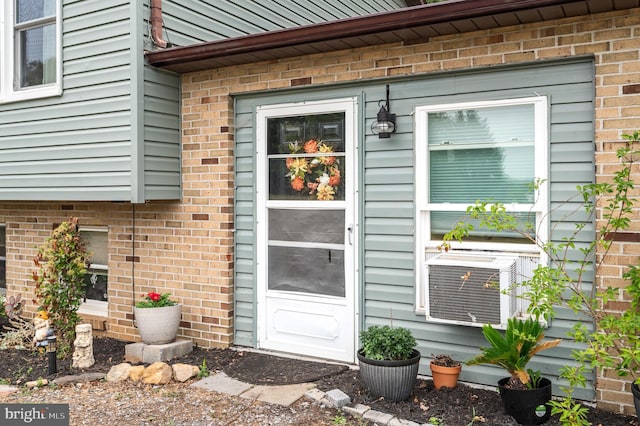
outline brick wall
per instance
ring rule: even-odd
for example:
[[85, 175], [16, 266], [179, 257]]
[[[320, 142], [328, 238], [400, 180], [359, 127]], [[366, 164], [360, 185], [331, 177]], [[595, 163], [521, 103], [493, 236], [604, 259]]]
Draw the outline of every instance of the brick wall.
[[[6, 223], [7, 253], [7, 289], [10, 294], [21, 293], [28, 301], [34, 297], [34, 284], [30, 276], [35, 269], [32, 260], [37, 252], [37, 248], [50, 234], [54, 226], [71, 216], [79, 217], [80, 226], [107, 226], [109, 242], [109, 303], [106, 335], [130, 341], [140, 340], [133, 323], [132, 305], [148, 291], [169, 292], [173, 298], [184, 305], [179, 335], [190, 338], [199, 345], [205, 347], [226, 347], [232, 343], [233, 301], [231, 277], [232, 269], [231, 196], [227, 177], [225, 182], [212, 184], [202, 193], [203, 199], [189, 199], [189, 203], [153, 203], [133, 206], [127, 203], [38, 203], [0, 204], [0, 223]], [[207, 173], [203, 173], [203, 179], [219, 179], [213, 171], [219, 166], [215, 166]], [[27, 306], [27, 312], [34, 312], [36, 306], [31, 303]], [[224, 201], [227, 205], [217, 205], [214, 200]]]
[[[110, 281], [109, 334], [119, 338], [138, 339], [132, 324], [132, 281], [137, 295], [148, 290], [169, 291], [185, 304], [181, 333], [203, 346], [225, 346], [232, 342], [233, 297], [232, 293], [233, 119], [232, 101], [229, 94], [310, 85], [318, 85], [391, 76], [399, 76], [583, 55], [595, 56], [596, 88], [595, 115], [597, 180], [609, 179], [617, 161], [613, 155], [622, 135], [640, 128], [640, 9], [439, 37], [429, 39], [305, 56], [187, 74], [183, 78], [182, 134], [183, 152], [183, 201], [174, 203], [136, 206], [134, 216], [131, 205], [78, 203], [71, 206], [47, 203], [0, 204], [0, 220], [7, 223], [8, 284], [11, 291], [21, 291], [30, 285], [31, 262], [36, 246], [47, 236], [53, 223], [71, 215], [79, 215], [82, 224], [110, 225]], [[611, 284], [625, 286], [620, 277], [624, 265], [637, 262], [640, 246], [633, 238], [640, 230], [637, 210], [628, 241], [616, 242], [599, 275], [598, 285]], [[634, 413], [628, 384], [609, 372], [599, 374], [597, 398], [601, 407], [617, 412]], [[136, 217], [135, 257], [132, 248], [132, 219]]]
[[[593, 54], [595, 59], [596, 89], [595, 115], [597, 180], [609, 179], [617, 161], [614, 153], [620, 142], [620, 135], [640, 128], [640, 9], [631, 10], [476, 32], [387, 45], [319, 54], [188, 74], [183, 77], [184, 115], [184, 143], [197, 143], [233, 125], [229, 94], [310, 85], [319, 85], [392, 76], [411, 75], [439, 71], [488, 66]], [[601, 406], [612, 411], [634, 413], [628, 383], [619, 379], [611, 372], [599, 373], [597, 397]], [[620, 276], [625, 264], [637, 263], [640, 245], [633, 241], [615, 243], [598, 278], [598, 285], [625, 285]], [[640, 229], [636, 219], [629, 233], [636, 236]]]

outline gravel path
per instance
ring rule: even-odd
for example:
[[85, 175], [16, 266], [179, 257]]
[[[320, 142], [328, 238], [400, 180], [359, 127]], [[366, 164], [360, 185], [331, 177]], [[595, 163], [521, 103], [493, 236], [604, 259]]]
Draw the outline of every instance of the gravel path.
[[221, 394], [215, 392], [189, 387], [189, 383], [173, 383], [161, 386], [152, 386], [127, 382], [113, 383], [101, 381], [54, 387], [46, 387], [21, 391], [0, 397], [0, 403], [55, 403], [70, 404], [70, 425], [110, 426], [149, 425], [193, 426], [216, 425], [316, 425], [359, 424], [350, 419], [345, 419], [348, 423], [340, 423], [340, 415], [338, 411], [307, 400], [303, 398], [290, 407], [279, 406]]

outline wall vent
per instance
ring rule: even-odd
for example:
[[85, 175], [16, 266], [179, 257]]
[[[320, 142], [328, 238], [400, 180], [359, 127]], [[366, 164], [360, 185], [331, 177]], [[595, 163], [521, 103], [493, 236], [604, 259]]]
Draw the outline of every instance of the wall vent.
[[427, 286], [426, 291], [426, 316], [429, 321], [478, 326], [491, 324], [498, 328], [506, 327], [507, 319], [517, 314], [517, 302], [514, 283], [517, 284], [517, 255], [512, 255], [442, 253], [426, 261]]

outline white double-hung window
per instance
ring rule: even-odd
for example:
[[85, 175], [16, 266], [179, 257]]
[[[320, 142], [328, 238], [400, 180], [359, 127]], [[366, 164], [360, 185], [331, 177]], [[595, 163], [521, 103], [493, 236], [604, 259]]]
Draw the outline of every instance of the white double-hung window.
[[59, 95], [61, 91], [61, 0], [5, 0], [0, 5], [0, 102], [10, 102]]
[[[429, 303], [441, 286], [433, 274], [450, 273], [453, 277], [468, 274], [472, 265], [495, 265], [496, 271], [511, 262], [518, 274], [529, 268], [522, 259], [540, 257], [540, 249], [519, 233], [493, 231], [477, 226], [463, 243], [452, 245], [462, 257], [450, 257], [436, 261], [429, 260], [442, 255], [436, 248], [442, 243], [443, 235], [454, 228], [455, 224], [464, 216], [467, 208], [479, 201], [500, 202], [523, 224], [522, 229], [531, 229], [531, 235], [545, 236], [547, 231], [548, 127], [547, 97], [542, 96], [535, 97], [459, 103], [417, 107], [415, 111], [416, 129], [416, 195], [417, 239], [418, 310], [426, 310], [429, 318]], [[454, 310], [466, 309], [457, 322], [492, 322], [463, 305], [453, 307]], [[482, 292], [467, 297], [479, 302], [478, 310], [483, 309]], [[500, 295], [496, 292], [496, 310], [500, 309]], [[502, 319], [513, 308], [507, 309], [503, 306]], [[450, 268], [446, 265], [455, 265], [458, 260], [461, 269]], [[460, 287], [460, 283], [452, 283], [452, 288]], [[535, 182], [545, 182], [536, 187]]]
[[89, 314], [101, 316], [106, 316], [108, 308], [108, 266], [109, 260], [108, 237], [108, 229], [105, 227], [80, 227], [80, 235], [87, 250], [91, 253], [90, 262], [84, 277], [85, 291], [82, 304], [79, 312], [82, 314]]

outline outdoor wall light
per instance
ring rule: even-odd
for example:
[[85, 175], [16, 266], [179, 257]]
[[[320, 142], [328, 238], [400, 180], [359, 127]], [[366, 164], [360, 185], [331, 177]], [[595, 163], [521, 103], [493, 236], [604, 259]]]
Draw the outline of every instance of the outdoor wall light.
[[[389, 98], [389, 84], [386, 87], [386, 103], [381, 106], [379, 111], [377, 114], [377, 121], [373, 122], [371, 127], [372, 133], [377, 134], [380, 139], [389, 138], [392, 133], [395, 133], [396, 129], [396, 115], [390, 113]], [[379, 105], [384, 101], [379, 101]]]
[[50, 335], [52, 336], [47, 337], [46, 344], [46, 348], [48, 363], [48, 375], [50, 376], [57, 373], [57, 337], [54, 335]]

